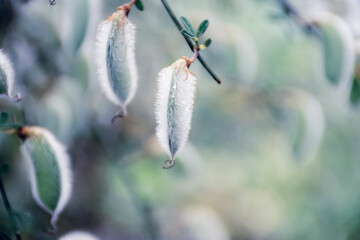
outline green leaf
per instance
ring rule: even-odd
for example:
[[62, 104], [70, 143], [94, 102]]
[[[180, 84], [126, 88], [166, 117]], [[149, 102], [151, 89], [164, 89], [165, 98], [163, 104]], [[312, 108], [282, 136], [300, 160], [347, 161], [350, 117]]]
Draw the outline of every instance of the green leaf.
[[6, 112], [0, 112], [0, 125], [2, 125], [6, 123], [8, 119], [8, 113]]
[[198, 37], [202, 36], [207, 29], [209, 25], [209, 21], [208, 20], [204, 20], [200, 25], [198, 29], [197, 36]]
[[141, 11], [145, 10], [144, 9], [143, 3], [139, 0], [136, 2], [135, 1], [135, 6]]
[[194, 38], [194, 36], [188, 31], [184, 29], [182, 29], [181, 32], [183, 34], [190, 38]]
[[193, 35], [191, 36], [195, 36], [195, 32], [192, 26], [187, 18], [182, 16], [181, 18], [180, 16], [180, 18], [183, 23], [183, 24], [188, 31]]
[[207, 48], [212, 42], [212, 40], [210, 38], [206, 40], [204, 44]]

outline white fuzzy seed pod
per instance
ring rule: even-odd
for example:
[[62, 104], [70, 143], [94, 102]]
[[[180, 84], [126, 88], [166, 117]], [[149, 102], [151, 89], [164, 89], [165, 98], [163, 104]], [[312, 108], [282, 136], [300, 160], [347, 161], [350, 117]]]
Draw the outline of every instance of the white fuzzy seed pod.
[[103, 91], [109, 100], [121, 108], [120, 116], [126, 115], [126, 108], [135, 95], [138, 79], [137, 69], [135, 57], [135, 27], [128, 19], [124, 10], [119, 10], [114, 13], [106, 20], [100, 23], [97, 34], [96, 52], [98, 76], [99, 82]]
[[87, 232], [83, 231], [76, 231], [69, 233], [65, 235], [58, 239], [61, 240], [99, 240], [98, 238]]
[[158, 75], [157, 80], [157, 91], [155, 105], [155, 114], [157, 123], [156, 134], [162, 147], [169, 154], [171, 163], [173, 163], [174, 159], [179, 151], [183, 148], [187, 140], [191, 126], [193, 106], [196, 95], [196, 79], [188, 69], [187, 63], [184, 59], [180, 59], [170, 66], [161, 70]]
[[52, 215], [51, 223], [55, 228], [55, 225], [59, 215], [65, 207], [71, 195], [72, 187], [72, 173], [70, 163], [70, 159], [63, 145], [56, 139], [52, 133], [47, 130], [40, 127], [24, 127], [21, 131], [25, 139], [23, 146], [21, 147], [21, 151], [29, 172], [29, 179], [33, 196], [37, 204]]
[[7, 94], [10, 98], [12, 95], [13, 88], [14, 82], [14, 72], [13, 67], [11, 62], [4, 52], [0, 48], [0, 94]]

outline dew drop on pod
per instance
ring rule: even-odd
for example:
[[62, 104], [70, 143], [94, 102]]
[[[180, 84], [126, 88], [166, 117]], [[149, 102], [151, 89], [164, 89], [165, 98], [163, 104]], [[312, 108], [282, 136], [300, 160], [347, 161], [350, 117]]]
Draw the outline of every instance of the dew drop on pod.
[[117, 11], [111, 14], [106, 20], [101, 22], [98, 28], [96, 46], [96, 51], [98, 78], [100, 85], [107, 98], [116, 105], [121, 108], [120, 112], [113, 118], [112, 122], [118, 118], [125, 117], [128, 104], [130, 103], [134, 96], [138, 85], [138, 75], [135, 57], [135, 26], [129, 21], [128, 16], [131, 6], [135, 4], [141, 11], [143, 9], [140, 1], [132, 1], [129, 3], [118, 7]]
[[20, 101], [21, 99], [20, 95], [18, 94], [14, 96], [12, 95], [13, 91], [14, 81], [14, 72], [12, 64], [10, 60], [4, 52], [4, 51], [0, 49], [0, 94], [5, 94], [10, 98], [11, 98], [16, 102]]
[[26, 164], [27, 164], [30, 183], [33, 197], [38, 205], [52, 215], [51, 224], [55, 227], [59, 215], [65, 207], [71, 195], [72, 187], [72, 172], [70, 164], [70, 158], [67, 153], [64, 146], [56, 139], [52, 133], [45, 129], [40, 127], [26, 127], [19, 128], [18, 132], [18, 136], [23, 140], [23, 144], [21, 148], [21, 152]]

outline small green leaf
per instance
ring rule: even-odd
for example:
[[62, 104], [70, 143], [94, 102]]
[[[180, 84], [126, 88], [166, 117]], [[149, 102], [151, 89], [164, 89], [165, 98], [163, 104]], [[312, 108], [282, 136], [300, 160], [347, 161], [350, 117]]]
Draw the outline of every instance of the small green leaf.
[[6, 123], [8, 118], [8, 113], [6, 112], [0, 112], [0, 125], [2, 125]]
[[212, 40], [210, 38], [206, 40], [204, 44], [206, 48], [207, 47], [212, 43]]
[[188, 31], [184, 29], [182, 29], [181, 32], [183, 34], [190, 38], [194, 38], [194, 36]]
[[141, 11], [145, 10], [144, 9], [143, 3], [139, 0], [136, 2], [135, 1], [135, 6]]
[[198, 29], [197, 36], [198, 37], [202, 36], [207, 29], [209, 25], [209, 21], [208, 20], [204, 20], [200, 25]]
[[192, 35], [193, 36], [195, 36], [195, 32], [192, 26], [187, 18], [182, 16], [181, 18], [180, 16], [180, 18], [183, 23], [185, 27]]

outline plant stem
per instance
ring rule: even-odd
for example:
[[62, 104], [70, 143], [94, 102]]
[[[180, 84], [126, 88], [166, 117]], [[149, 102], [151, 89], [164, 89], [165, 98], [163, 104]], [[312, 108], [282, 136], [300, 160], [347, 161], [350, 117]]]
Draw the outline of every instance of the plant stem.
[[7, 197], [2, 178], [1, 173], [0, 175], [0, 190], [4, 205], [8, 215], [9, 216], [12, 227], [14, 234], [15, 235], [17, 240], [21, 240], [21, 236], [16, 224], [15, 218], [13, 212], [11, 205]]
[[[161, 1], [169, 15], [172, 20], [180, 32], [183, 28], [169, 5], [166, 0], [161, 0]], [[205, 61], [199, 53], [197, 57], [197, 58], [203, 66], [218, 84], [221, 84], [221, 80], [220, 79]], [[182, 34], [184, 38], [188, 44], [190, 48], [193, 52], [195, 51], [195, 47], [194, 46], [190, 40], [186, 35]]]
[[286, 15], [290, 17], [302, 27], [307, 31], [313, 34], [320, 39], [322, 38], [320, 33], [316, 26], [314, 26], [314, 24], [308, 22], [301, 16], [296, 8], [286, 0], [275, 0], [278, 5], [282, 8]]

